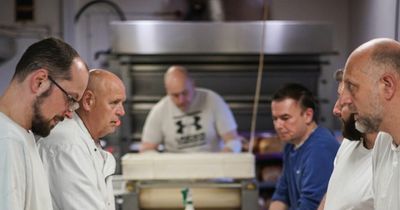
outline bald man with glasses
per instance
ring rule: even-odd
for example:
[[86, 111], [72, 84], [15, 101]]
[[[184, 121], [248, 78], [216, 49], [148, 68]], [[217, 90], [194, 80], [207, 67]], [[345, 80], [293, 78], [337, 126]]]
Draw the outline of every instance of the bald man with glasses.
[[59, 122], [72, 117], [72, 112], [75, 107], [74, 102], [80, 100], [87, 85], [89, 75], [87, 66], [76, 51], [68, 44], [58, 39], [48, 38], [33, 44], [25, 51], [18, 63], [13, 77], [10, 84], [0, 98], [0, 169], [1, 173], [0, 180], [0, 210], [52, 210], [52, 204], [48, 181], [38, 151], [34, 135], [45, 137], [49, 135], [52, 128]]

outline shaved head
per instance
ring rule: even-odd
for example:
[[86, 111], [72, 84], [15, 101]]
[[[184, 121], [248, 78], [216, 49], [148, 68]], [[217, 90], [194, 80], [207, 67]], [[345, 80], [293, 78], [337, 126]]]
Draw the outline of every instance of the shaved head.
[[194, 83], [192, 79], [188, 73], [185, 67], [176, 65], [170, 67], [164, 75], [164, 79], [165, 87], [167, 94], [178, 108], [184, 112], [187, 112], [194, 97], [195, 91], [195, 87]]
[[89, 80], [88, 85], [80, 104], [81, 105], [77, 112], [84, 122], [85, 126], [87, 127], [91, 135], [95, 141], [115, 131], [115, 130], [121, 123], [120, 117], [122, 117], [125, 113], [123, 105], [126, 99], [125, 86], [119, 77], [110, 71], [99, 69], [94, 69], [89, 72]]
[[400, 75], [400, 43], [394, 40], [386, 38], [378, 38], [365, 43], [359, 47], [350, 55], [347, 66], [354, 63], [364, 62], [364, 68], [361, 68], [362, 72], [372, 76], [376, 79], [377, 74], [387, 71], [395, 70]]
[[164, 78], [165, 86], [177, 84], [175, 83], [184, 83], [188, 81], [192, 82], [192, 80], [189, 75], [186, 68], [182, 66], [175, 65], [168, 68], [168, 69], [164, 76]]
[[90, 90], [97, 94], [101, 94], [105, 92], [111, 83], [115, 83], [120, 85], [124, 87], [123, 83], [118, 76], [109, 71], [101, 69], [91, 69], [89, 73], [89, 80], [87, 88], [87, 90]]

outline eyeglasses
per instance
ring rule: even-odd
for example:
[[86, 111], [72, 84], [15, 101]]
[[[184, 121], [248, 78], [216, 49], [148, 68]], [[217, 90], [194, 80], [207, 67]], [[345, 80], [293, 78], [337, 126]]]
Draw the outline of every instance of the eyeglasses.
[[71, 113], [72, 112], [78, 109], [79, 108], [79, 104], [77, 100], [73, 98], [70, 94], [67, 93], [65, 89], [64, 89], [50, 76], [48, 76], [49, 80], [53, 83], [64, 93], [68, 100], [68, 109]]

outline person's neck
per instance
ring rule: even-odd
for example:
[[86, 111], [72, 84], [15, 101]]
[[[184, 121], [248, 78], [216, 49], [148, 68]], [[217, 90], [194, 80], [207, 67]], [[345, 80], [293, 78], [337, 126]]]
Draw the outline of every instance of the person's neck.
[[310, 126], [309, 124], [305, 133], [302, 138], [298, 141], [294, 143], [295, 147], [295, 149], [297, 149], [303, 145], [309, 138], [310, 136], [315, 130], [318, 126], [314, 121], [310, 123]]
[[374, 146], [375, 141], [377, 134], [375, 131], [374, 133], [370, 133], [364, 134], [363, 139], [363, 146], [367, 149], [369, 150], [373, 148]]
[[92, 122], [90, 119], [89, 113], [85, 111], [81, 110], [83, 109], [78, 109], [76, 112], [76, 113], [82, 121], [87, 130], [95, 144], [100, 144], [100, 139], [96, 133], [95, 131], [96, 125], [97, 122]]
[[4, 93], [0, 98], [0, 111], [7, 116], [16, 123], [27, 130], [30, 130], [32, 125], [31, 121], [33, 116], [32, 103], [32, 97], [27, 96], [24, 91], [20, 87], [20, 85], [12, 84], [6, 89]]
[[393, 138], [393, 142], [396, 146], [400, 146], [400, 131], [398, 127], [400, 123], [400, 112], [397, 111], [399, 106], [400, 106], [400, 91], [397, 91], [396, 94], [392, 100], [391, 103], [388, 103], [382, 108], [387, 111], [385, 112], [383, 118], [382, 116], [383, 121], [382, 122], [379, 130], [387, 133]]

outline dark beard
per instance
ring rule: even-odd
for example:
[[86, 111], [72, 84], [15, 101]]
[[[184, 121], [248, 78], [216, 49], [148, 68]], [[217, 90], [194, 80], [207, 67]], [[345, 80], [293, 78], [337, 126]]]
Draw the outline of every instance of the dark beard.
[[50, 134], [50, 130], [52, 129], [50, 125], [50, 121], [47, 121], [42, 115], [39, 108], [40, 103], [38, 103], [38, 99], [33, 106], [34, 115], [32, 121], [32, 132], [36, 135], [43, 137], [45, 137], [49, 135]]
[[345, 121], [343, 121], [342, 132], [343, 137], [349, 140], [354, 141], [360, 141], [363, 135], [363, 134], [356, 129], [355, 125], [355, 121], [354, 116], [356, 114], [351, 114], [349, 118]]
[[[42, 104], [44, 99], [50, 95], [52, 89], [51, 87], [39, 96], [36, 99], [33, 105], [33, 114], [32, 123], [31, 129], [34, 134], [43, 137], [47, 137], [50, 133], [51, 129], [55, 126], [50, 125], [50, 120], [48, 120], [44, 118], [40, 109], [40, 105]], [[63, 121], [64, 117], [56, 116], [56, 117], [59, 121]]]

